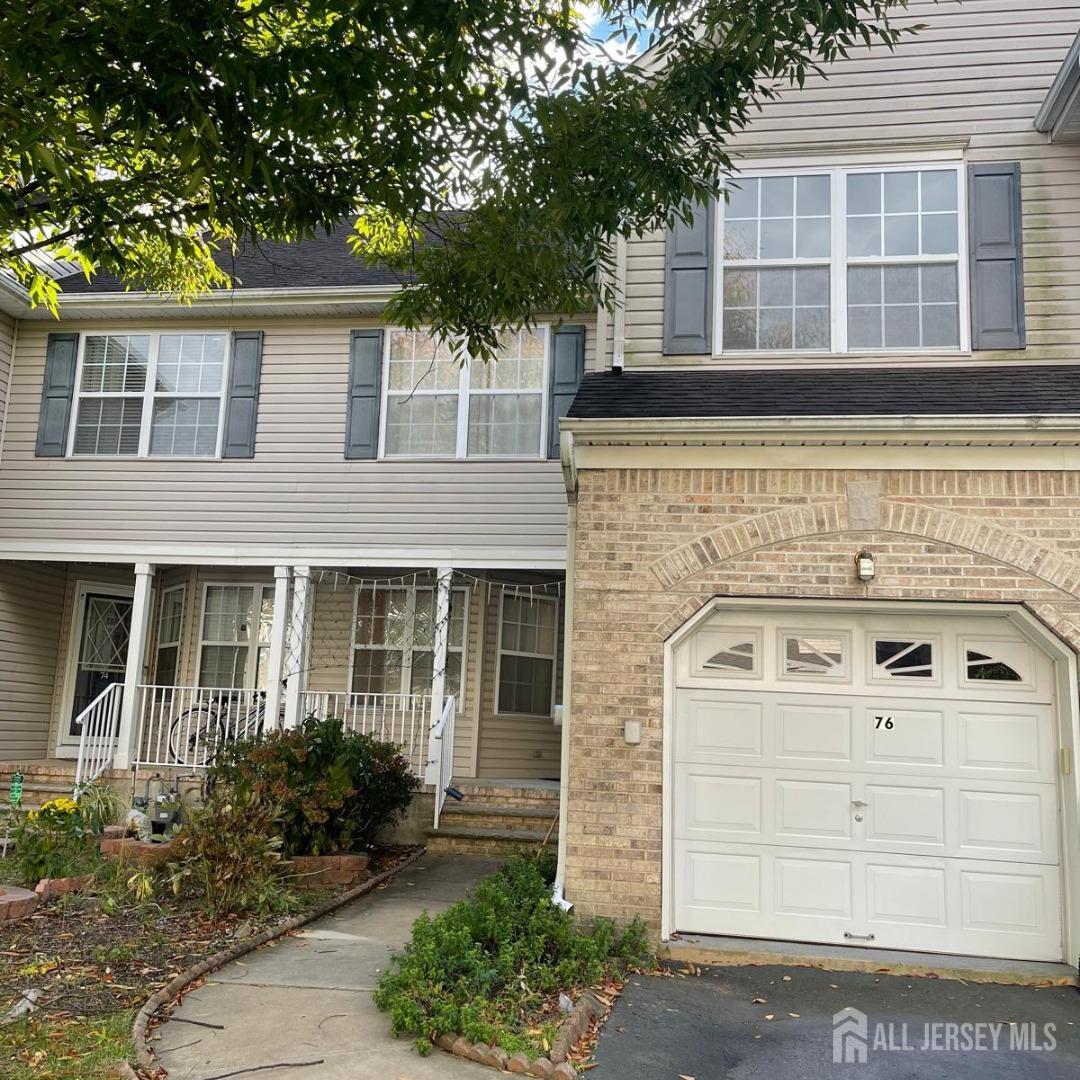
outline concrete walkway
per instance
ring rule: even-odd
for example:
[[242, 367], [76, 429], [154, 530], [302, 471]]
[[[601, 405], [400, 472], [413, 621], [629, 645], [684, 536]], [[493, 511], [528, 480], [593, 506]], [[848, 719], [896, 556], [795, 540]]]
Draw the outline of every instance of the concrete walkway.
[[463, 897], [475, 882], [499, 866], [496, 861], [455, 855], [425, 856], [386, 887], [306, 927], [298, 935], [252, 953], [211, 975], [205, 985], [187, 996], [173, 1017], [225, 1025], [223, 1031], [175, 1021], [157, 1030], [161, 1037], [154, 1045], [172, 1080], [201, 1080], [227, 1072], [272, 1064], [323, 1061], [319, 1065], [265, 1069], [257, 1074], [260, 1080], [490, 1080], [492, 1070], [437, 1052], [426, 1058], [417, 1054], [408, 1038], [392, 1038], [388, 1016], [375, 1009], [370, 996], [391, 956], [407, 941], [413, 921], [424, 909], [434, 914]]

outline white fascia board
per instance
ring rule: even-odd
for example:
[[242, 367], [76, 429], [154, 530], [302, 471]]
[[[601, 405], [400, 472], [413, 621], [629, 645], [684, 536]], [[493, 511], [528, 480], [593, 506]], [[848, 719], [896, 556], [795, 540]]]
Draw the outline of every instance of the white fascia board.
[[601, 419], [563, 419], [562, 430], [571, 433], [577, 445], [745, 445], [749, 443], [779, 445], [826, 441], [835, 444], [865, 444], [868, 440], [901, 446], [914, 439], [921, 445], [929, 441], [967, 445], [977, 442], [1020, 444], [1080, 445], [1080, 415], [984, 415], [960, 414], [921, 416], [874, 415], [683, 418]]
[[[371, 303], [386, 302], [402, 290], [403, 286], [395, 285], [370, 286], [314, 287], [294, 288], [258, 288], [231, 290], [205, 295], [183, 305], [188, 310], [201, 310], [212, 311], [227, 307], [230, 312], [246, 309], [285, 303], [322, 305], [339, 303], [364, 302]], [[130, 290], [129, 292], [60, 294], [59, 305], [62, 313], [77, 315], [81, 309], [108, 307], [121, 310], [126, 306], [139, 306], [156, 305], [164, 309], [174, 307], [178, 302], [177, 296]]]
[[359, 567], [423, 567], [451, 566], [461, 569], [516, 569], [565, 570], [566, 546], [508, 548], [471, 546], [431, 548], [396, 545], [361, 547], [313, 547], [256, 543], [240, 545], [216, 544], [172, 544], [149, 541], [105, 543], [74, 543], [59, 541], [40, 541], [30, 545], [17, 541], [0, 541], [0, 560], [48, 562], [79, 562], [132, 564], [138, 562], [148, 562], [158, 565], [282, 566], [299, 565], [330, 568]]

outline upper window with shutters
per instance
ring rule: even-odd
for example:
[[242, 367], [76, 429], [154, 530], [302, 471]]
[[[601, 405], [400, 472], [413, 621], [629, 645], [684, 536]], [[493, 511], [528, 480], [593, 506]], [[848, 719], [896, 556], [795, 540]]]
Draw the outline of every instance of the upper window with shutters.
[[88, 333], [80, 338], [68, 448], [70, 456], [214, 458], [221, 455], [222, 424], [229, 336], [224, 332], [184, 333]]
[[384, 366], [380, 455], [387, 458], [538, 458], [548, 456], [549, 396], [549, 329], [545, 326], [501, 335], [497, 359], [486, 362], [474, 359], [446, 344], [437, 344], [426, 332], [392, 329], [386, 334]]
[[968, 348], [963, 189], [960, 169], [954, 165], [888, 167], [742, 173], [728, 182], [728, 197], [718, 208], [719, 251], [714, 352], [723, 354], [784, 352], [827, 353], [890, 351], [959, 351]]

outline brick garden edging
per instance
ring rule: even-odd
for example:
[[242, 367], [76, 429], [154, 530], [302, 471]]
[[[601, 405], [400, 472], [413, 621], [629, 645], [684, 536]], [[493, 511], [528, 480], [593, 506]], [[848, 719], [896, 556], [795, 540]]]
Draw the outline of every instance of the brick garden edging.
[[0, 886], [0, 924], [17, 921], [30, 915], [36, 909], [42, 898], [37, 892], [14, 886]]
[[369, 860], [367, 854], [338, 854], [321, 856], [294, 856], [289, 862], [289, 869], [295, 876], [291, 883], [295, 888], [321, 888], [329, 886], [350, 886], [358, 883], [365, 878], [368, 872]]
[[596, 1018], [605, 1018], [610, 1011], [591, 991], [585, 991], [560, 1025], [548, 1057], [530, 1059], [523, 1051], [509, 1056], [502, 1048], [482, 1043], [471, 1043], [463, 1037], [451, 1034], [440, 1035], [434, 1040], [436, 1045], [453, 1055], [514, 1074], [536, 1077], [542, 1080], [576, 1080], [578, 1072], [568, 1061], [570, 1051], [585, 1035]]
[[132, 1026], [132, 1036], [137, 1064], [143, 1069], [149, 1070], [153, 1068], [155, 1056], [146, 1041], [150, 1021], [160, 1008], [170, 1002], [194, 981], [265, 944], [307, 924], [372, 891], [414, 863], [424, 854], [426, 849], [421, 847], [396, 866], [367, 880], [337, 896], [332, 897], [306, 912], [288, 919], [265, 931], [217, 953], [189, 967], [149, 997], [137, 1014]]

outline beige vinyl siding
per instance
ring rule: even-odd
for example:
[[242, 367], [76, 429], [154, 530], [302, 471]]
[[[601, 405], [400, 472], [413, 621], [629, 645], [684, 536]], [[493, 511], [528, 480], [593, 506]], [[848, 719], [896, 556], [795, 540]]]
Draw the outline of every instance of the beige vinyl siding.
[[[548, 560], [559, 558], [565, 547], [565, 494], [558, 461], [346, 461], [344, 455], [350, 329], [366, 324], [363, 319], [295, 320], [202, 321], [196, 325], [219, 329], [258, 328], [265, 333], [255, 459], [249, 460], [36, 459], [34, 452], [47, 337], [55, 323], [22, 322], [13, 373], [4, 460], [0, 472], [0, 545], [12, 551], [15, 545], [117, 545], [118, 557], [135, 558], [130, 545], [144, 544], [147, 558], [179, 548], [234, 552], [237, 546], [268, 545], [303, 552], [302, 558], [316, 563], [320, 549], [362, 553], [367, 548], [437, 548], [468, 562], [473, 549], [496, 550], [529, 566], [530, 552], [544, 552]], [[169, 322], [131, 321], [123, 330], [169, 330]], [[87, 322], [61, 324], [63, 329], [84, 332], [96, 328]], [[587, 362], [592, 364], [596, 335], [587, 333]]]
[[[561, 733], [551, 718], [538, 718], [498, 714], [496, 681], [498, 661], [498, 636], [501, 590], [492, 588], [486, 604], [486, 626], [483, 671], [483, 695], [481, 703], [479, 746], [476, 776], [509, 779], [550, 779], [559, 777], [561, 761]], [[564, 603], [559, 601], [559, 639], [556, 645], [556, 676], [555, 703], [561, 702], [562, 672], [562, 643]]]
[[57, 671], [67, 570], [64, 566], [24, 562], [0, 564], [0, 761], [30, 761], [51, 757], [50, 725]]
[[16, 333], [16, 322], [9, 316], [0, 312], [0, 460], [3, 454], [3, 440], [2, 436], [9, 394], [9, 388], [12, 366], [12, 358]]
[[[920, 33], [903, 39], [892, 53], [883, 47], [861, 48], [826, 68], [828, 78], [811, 77], [802, 89], [788, 88], [754, 115], [750, 128], [730, 141], [744, 169], [752, 169], [755, 157], [782, 158], [810, 153], [837, 157], [858, 152], [908, 150], [912, 163], [928, 148], [965, 147], [967, 162], [1020, 161], [1022, 170], [1027, 348], [1022, 351], [978, 351], [975, 360], [1075, 360], [1080, 339], [1080, 153], [1075, 146], [1051, 145], [1033, 127], [1034, 118], [1078, 30], [1077, 4], [1050, 0], [967, 0], [961, 4], [912, 0], [907, 10], [893, 15], [896, 26], [927, 25]], [[627, 257], [625, 360], [628, 365], [650, 366], [699, 364], [830, 363], [828, 357], [800, 358], [777, 353], [718, 360], [705, 356], [662, 356], [664, 239], [660, 233], [629, 242]], [[863, 356], [848, 352], [843, 362], [896, 363], [899, 354]]]

